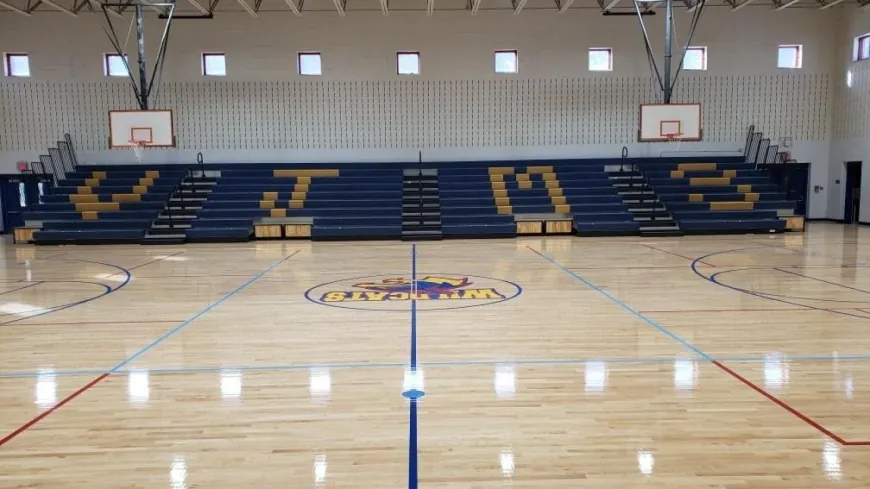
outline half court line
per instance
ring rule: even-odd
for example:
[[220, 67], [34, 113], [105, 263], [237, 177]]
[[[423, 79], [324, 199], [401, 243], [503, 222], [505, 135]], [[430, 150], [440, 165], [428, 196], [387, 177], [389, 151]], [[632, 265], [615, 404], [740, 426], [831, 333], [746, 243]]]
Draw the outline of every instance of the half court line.
[[408, 489], [418, 489], [418, 408], [417, 403], [419, 398], [425, 394], [417, 389], [418, 385], [423, 388], [417, 380], [419, 374], [418, 369], [417, 346], [417, 306], [416, 302], [417, 286], [417, 266], [416, 244], [412, 244], [411, 251], [411, 311], [410, 324], [411, 332], [410, 364], [409, 368], [410, 372], [411, 384], [403, 394], [409, 401], [409, 443], [408, 466]]
[[[570, 275], [591, 289], [597, 292], [643, 321], [666, 335], [691, 351], [717, 366], [720, 370], [754, 390], [802, 421], [842, 445], [870, 445], [870, 441], [848, 441], [834, 433], [790, 405], [774, 396], [726, 366], [709, 355], [630, 306], [562, 265], [552, 258], [526, 245], [526, 248]], [[701, 260], [716, 253], [696, 258], [692, 263], [692, 269], [697, 274], [696, 265]]]
[[[4, 437], [0, 441], [1, 447], [82, 394], [145, 353], [188, 326], [197, 319], [208, 313], [216, 307], [244, 290], [261, 278], [297, 254], [297, 250], [264, 270], [208, 306], [204, 309], [187, 320], [156, 339], [135, 353], [100, 375], [56, 404], [51, 408], [32, 419]], [[129, 283], [129, 271], [128, 276]]]

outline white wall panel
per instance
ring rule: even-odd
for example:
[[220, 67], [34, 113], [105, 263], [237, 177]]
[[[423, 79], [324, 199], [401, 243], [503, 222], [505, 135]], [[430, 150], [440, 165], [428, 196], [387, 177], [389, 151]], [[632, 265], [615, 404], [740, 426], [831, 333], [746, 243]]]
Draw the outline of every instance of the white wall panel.
[[[647, 78], [614, 78], [366, 81], [305, 81], [245, 82], [234, 81], [168, 82], [162, 87], [156, 108], [173, 109], [179, 149], [224, 150], [333, 149], [484, 147], [601, 144], [626, 144], [636, 142], [640, 104], [657, 100], [653, 85]], [[705, 142], [741, 142], [749, 124], [754, 123], [772, 137], [789, 136], [802, 141], [828, 139], [827, 112], [828, 74], [683, 77], [676, 91], [675, 101], [701, 101]], [[20, 82], [0, 84], [0, 101], [4, 122], [0, 150], [13, 151], [42, 150], [69, 130], [82, 150], [95, 151], [107, 148], [109, 110], [135, 108], [134, 98], [123, 84], [100, 82]]]

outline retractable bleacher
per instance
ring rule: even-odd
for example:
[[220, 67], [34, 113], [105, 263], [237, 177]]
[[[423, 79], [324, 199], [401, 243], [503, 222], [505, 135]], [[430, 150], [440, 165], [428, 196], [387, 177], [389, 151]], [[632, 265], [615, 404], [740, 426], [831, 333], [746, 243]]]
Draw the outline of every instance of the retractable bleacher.
[[184, 170], [148, 170], [120, 167], [116, 170], [93, 171], [80, 169], [71, 173], [55, 187], [47, 186], [41, 203], [32, 206], [22, 214], [27, 225], [39, 228], [33, 235], [33, 243], [38, 244], [90, 244], [113, 243], [138, 243], [159, 213], [163, 209], [170, 194], [183, 175]]
[[636, 231], [638, 227], [608, 176], [603, 164], [567, 163], [552, 165], [474, 166], [439, 169], [439, 183], [444, 237], [511, 237], [517, 234], [517, 222], [531, 216], [562, 216], [572, 219], [575, 230], [593, 234], [598, 233]]
[[256, 221], [292, 222], [292, 218], [311, 218], [311, 239], [392, 239], [401, 237], [402, 169], [327, 169], [270, 168], [242, 169], [237, 165], [230, 169], [220, 171], [220, 177], [187, 234], [190, 240], [248, 238]]
[[681, 163], [665, 164], [650, 162], [641, 164], [641, 168], [660, 199], [677, 219], [680, 229], [687, 233], [703, 234], [716, 233], [783, 232], [786, 227], [785, 217], [793, 216], [796, 202], [787, 200], [785, 195], [764, 171], [756, 170], [754, 164], [742, 163]]

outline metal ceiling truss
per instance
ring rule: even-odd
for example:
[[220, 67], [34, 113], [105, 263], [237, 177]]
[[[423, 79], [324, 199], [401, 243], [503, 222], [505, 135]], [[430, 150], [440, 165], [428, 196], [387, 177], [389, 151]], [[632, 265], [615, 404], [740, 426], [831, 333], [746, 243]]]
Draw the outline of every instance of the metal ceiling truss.
[[560, 14], [563, 13], [568, 10], [575, 0], [555, 0], [556, 6]]
[[[7, 10], [29, 18], [38, 8], [42, 11], [50, 9], [76, 18], [81, 13], [99, 12], [103, 10], [103, 3], [115, 0], [26, 0], [26, 6], [15, 6], [20, 0], [0, 0], [0, 11]], [[793, 7], [807, 7], [816, 6], [820, 10], [825, 10], [844, 3], [855, 4], [861, 9], [870, 9], [870, 0], [758, 0], [720, 0], [732, 11], [738, 11], [749, 5], [767, 3], [777, 12]], [[159, 14], [164, 19], [171, 8], [166, 5], [176, 1], [154, 0], [121, 0], [105, 10], [111, 16], [121, 19], [128, 9], [138, 4]], [[190, 8], [196, 10], [201, 16], [175, 14], [176, 18], [212, 18], [221, 0], [183, 0]], [[602, 13], [616, 15], [626, 7], [623, 0], [595, 0]], [[263, 0], [235, 0], [251, 17], [258, 18], [261, 12]], [[639, 2], [639, 8], [643, 14], [651, 14], [665, 3], [665, 0], [648, 0]], [[294, 15], [301, 17], [305, 0], [283, 0]], [[554, 0], [556, 10], [561, 14], [575, 5], [575, 0]], [[688, 13], [695, 12], [700, 0], [674, 0], [674, 6], [679, 3], [686, 8]], [[514, 15], [520, 14], [527, 5], [528, 0], [511, 0], [511, 5]], [[476, 15], [480, 8], [483, 0], [467, 0], [466, 8], [472, 15]], [[347, 0], [332, 0], [339, 16], [346, 16]], [[432, 16], [435, 12], [436, 0], [426, 0], [426, 16]], [[379, 0], [380, 8], [384, 16], [388, 16], [390, 11], [390, 0]]]

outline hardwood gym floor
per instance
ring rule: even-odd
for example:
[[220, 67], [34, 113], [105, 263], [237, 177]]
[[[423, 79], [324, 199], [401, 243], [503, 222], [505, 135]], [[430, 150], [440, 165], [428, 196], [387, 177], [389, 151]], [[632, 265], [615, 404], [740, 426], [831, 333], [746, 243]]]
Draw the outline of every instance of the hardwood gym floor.
[[0, 488], [305, 488], [669, 488], [867, 488], [870, 463], [870, 228], [813, 222], [805, 234], [651, 239], [526, 238], [517, 240], [365, 243], [260, 242], [228, 245], [33, 248], [5, 244], [0, 281]]

